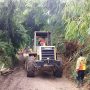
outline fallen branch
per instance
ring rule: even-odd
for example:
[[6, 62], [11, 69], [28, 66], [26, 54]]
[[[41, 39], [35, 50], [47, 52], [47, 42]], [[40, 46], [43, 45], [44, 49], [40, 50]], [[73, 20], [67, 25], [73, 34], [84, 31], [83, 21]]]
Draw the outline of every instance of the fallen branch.
[[14, 71], [9, 68], [7, 68], [3, 67], [6, 65], [3, 64], [0, 70], [0, 74], [3, 75], [7, 75], [12, 73]]

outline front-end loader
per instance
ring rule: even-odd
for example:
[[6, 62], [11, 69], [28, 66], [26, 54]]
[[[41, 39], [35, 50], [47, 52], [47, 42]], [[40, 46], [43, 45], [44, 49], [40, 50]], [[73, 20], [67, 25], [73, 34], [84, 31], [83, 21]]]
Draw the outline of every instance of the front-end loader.
[[[34, 36], [34, 40], [33, 51], [29, 53], [29, 56], [27, 61], [26, 59], [25, 66], [27, 73], [27, 77], [33, 77], [35, 76], [35, 72], [38, 70], [53, 72], [53, 75], [56, 77], [62, 77], [63, 70], [62, 69], [62, 63], [59, 59], [58, 61], [57, 58], [56, 50], [55, 46], [52, 46], [51, 43], [51, 32], [43, 31], [35, 31]], [[44, 38], [45, 41], [45, 45], [40, 45], [40, 38]]]

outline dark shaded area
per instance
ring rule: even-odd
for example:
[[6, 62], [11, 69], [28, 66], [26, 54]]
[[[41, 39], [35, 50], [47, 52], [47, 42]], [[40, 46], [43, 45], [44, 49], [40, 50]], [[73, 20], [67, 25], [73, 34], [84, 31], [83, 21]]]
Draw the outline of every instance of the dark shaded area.
[[[35, 31], [40, 31], [41, 29], [44, 25], [44, 23], [43, 22], [38, 25], [35, 23], [35, 18], [37, 14], [37, 11], [36, 13], [33, 9], [29, 14], [27, 18], [26, 19], [26, 20], [23, 24], [27, 30], [28, 29], [30, 28], [29, 34], [32, 35], [31, 37], [33, 37], [34, 30]], [[31, 33], [32, 33], [33, 34], [31, 34]]]
[[5, 30], [5, 20], [4, 19], [0, 19], [0, 30]]
[[73, 56], [73, 54], [77, 51], [78, 47], [78, 46], [77, 42], [71, 41], [69, 42], [65, 42], [65, 56], [68, 57]]

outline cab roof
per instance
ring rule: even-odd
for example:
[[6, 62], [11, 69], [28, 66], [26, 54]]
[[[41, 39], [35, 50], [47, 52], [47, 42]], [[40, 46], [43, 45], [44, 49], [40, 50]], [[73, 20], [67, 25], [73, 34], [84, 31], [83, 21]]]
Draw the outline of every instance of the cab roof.
[[36, 35], [37, 36], [41, 36], [46, 37], [51, 34], [51, 32], [45, 31], [35, 31]]

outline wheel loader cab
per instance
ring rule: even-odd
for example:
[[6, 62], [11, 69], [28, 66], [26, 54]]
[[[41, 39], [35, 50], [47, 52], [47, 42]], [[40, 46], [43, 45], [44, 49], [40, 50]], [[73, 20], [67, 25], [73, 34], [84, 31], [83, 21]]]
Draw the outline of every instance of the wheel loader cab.
[[[34, 51], [37, 51], [37, 47], [40, 46], [51, 46], [51, 33], [49, 32], [40, 31], [36, 31], [34, 34]], [[40, 42], [41, 41], [44, 43], [46, 43], [42, 45]]]
[[50, 60], [48, 59], [52, 60], [56, 60], [56, 51], [55, 46], [51, 46], [51, 33], [49, 32], [40, 31], [36, 31], [34, 34], [34, 51], [37, 52], [38, 60]]

